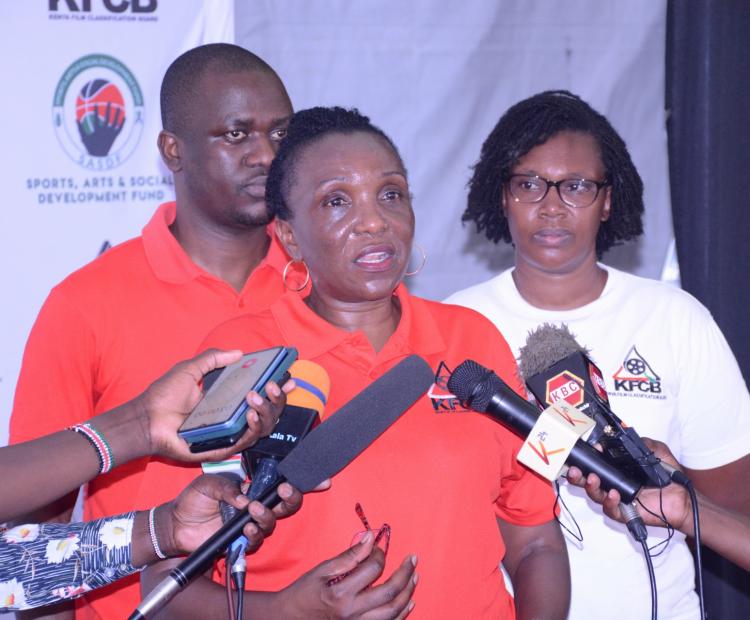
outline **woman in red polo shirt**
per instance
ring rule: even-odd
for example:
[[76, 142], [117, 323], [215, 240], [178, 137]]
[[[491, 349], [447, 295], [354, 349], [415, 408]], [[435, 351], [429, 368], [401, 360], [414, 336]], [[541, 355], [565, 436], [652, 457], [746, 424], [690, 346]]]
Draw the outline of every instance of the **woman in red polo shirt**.
[[[384, 575], [391, 575], [412, 553], [419, 558], [419, 582], [414, 591], [412, 618], [566, 618], [569, 593], [569, 573], [564, 545], [554, 514], [551, 487], [515, 461], [520, 440], [489, 418], [466, 410], [445, 387], [450, 370], [469, 357], [492, 369], [519, 390], [514, 360], [502, 336], [484, 317], [470, 310], [420, 299], [409, 294], [402, 282], [412, 250], [414, 219], [406, 171], [398, 151], [388, 137], [359, 113], [338, 108], [315, 108], [296, 113], [270, 170], [267, 185], [267, 203], [276, 216], [276, 233], [292, 259], [285, 274], [290, 288], [304, 287], [308, 276], [312, 285], [310, 295], [286, 294], [266, 312], [229, 321], [213, 331], [204, 344], [254, 350], [276, 344], [294, 345], [302, 358], [320, 363], [332, 378], [327, 411], [335, 410], [409, 354], [419, 354], [435, 369], [435, 383], [404, 415], [334, 479], [331, 490], [307, 497], [299, 514], [276, 529], [272, 543], [248, 559], [248, 580], [254, 590], [280, 591], [262, 596], [248, 593], [246, 603], [252, 618], [395, 617], [384, 612], [369, 614], [357, 601], [369, 588], [352, 587], [347, 576], [329, 587], [337, 609], [323, 611], [312, 591], [306, 608], [289, 609], [285, 602], [297, 586], [284, 587], [347, 545], [363, 530], [362, 511], [373, 528], [388, 523], [391, 534]], [[207, 607], [221, 609], [225, 596], [219, 585], [203, 583], [191, 596], [190, 589], [171, 603], [174, 617], [203, 617]], [[501, 559], [512, 579], [515, 599], [508, 593], [499, 566]], [[146, 590], [170, 567], [166, 563], [146, 576]], [[183, 483], [177, 471], [170, 481]], [[299, 267], [301, 281], [291, 274]]]

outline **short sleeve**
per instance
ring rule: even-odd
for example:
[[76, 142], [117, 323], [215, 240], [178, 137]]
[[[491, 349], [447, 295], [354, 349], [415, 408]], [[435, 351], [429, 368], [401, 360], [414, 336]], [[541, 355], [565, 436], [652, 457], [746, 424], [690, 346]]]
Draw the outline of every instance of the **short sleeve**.
[[678, 368], [679, 384], [677, 414], [680, 421], [681, 461], [687, 467], [695, 469], [712, 469], [732, 462], [750, 453], [750, 396], [736, 360], [724, 336], [708, 311], [692, 298], [688, 298], [685, 319], [679, 334], [674, 335], [673, 349], [679, 357], [675, 362]]
[[25, 348], [10, 421], [10, 440], [14, 443], [30, 440], [59, 430], [74, 423], [90, 418], [94, 410], [94, 379], [96, 371], [95, 340], [93, 333], [83, 315], [60, 287], [55, 287], [47, 298], [34, 324]]

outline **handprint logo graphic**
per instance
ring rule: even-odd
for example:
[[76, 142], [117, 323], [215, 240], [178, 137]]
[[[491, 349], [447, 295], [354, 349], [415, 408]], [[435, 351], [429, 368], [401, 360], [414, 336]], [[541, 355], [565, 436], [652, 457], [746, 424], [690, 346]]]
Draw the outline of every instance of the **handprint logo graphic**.
[[132, 154], [140, 140], [144, 124], [143, 97], [138, 83], [131, 71], [117, 58], [100, 54], [91, 54], [78, 59], [65, 70], [55, 90], [53, 105], [53, 127], [60, 143], [65, 151], [77, 164], [91, 171], [107, 171], [119, 166]]

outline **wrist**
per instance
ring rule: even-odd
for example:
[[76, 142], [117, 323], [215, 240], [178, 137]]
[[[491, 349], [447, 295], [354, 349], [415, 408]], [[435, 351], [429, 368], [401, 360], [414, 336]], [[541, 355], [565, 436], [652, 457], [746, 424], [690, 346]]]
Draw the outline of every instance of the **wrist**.
[[174, 529], [174, 507], [172, 502], [168, 502], [153, 509], [153, 533], [152, 540], [154, 548], [160, 550], [162, 554], [168, 557], [178, 556], [183, 554], [184, 550], [179, 547], [176, 540]]
[[149, 534], [148, 517], [148, 511], [137, 511], [134, 516], [131, 544], [131, 562], [134, 567], [144, 567], [159, 560], [154, 551]]
[[139, 397], [109, 411], [94, 417], [88, 421], [105, 439], [110, 447], [116, 464], [120, 465], [131, 460], [153, 454], [147, 416]]

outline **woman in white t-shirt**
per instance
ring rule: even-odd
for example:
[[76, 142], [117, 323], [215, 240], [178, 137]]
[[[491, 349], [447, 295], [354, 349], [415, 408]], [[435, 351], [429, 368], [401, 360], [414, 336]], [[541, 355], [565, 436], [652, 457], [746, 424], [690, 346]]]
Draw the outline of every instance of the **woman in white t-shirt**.
[[[472, 178], [464, 221], [471, 221], [493, 242], [513, 243], [516, 265], [488, 281], [461, 291], [445, 300], [479, 310], [496, 324], [517, 355], [529, 331], [544, 323], [566, 323], [603, 372], [612, 409], [639, 433], [666, 442], [686, 468], [696, 487], [719, 504], [748, 513], [750, 506], [750, 489], [746, 483], [750, 467], [750, 398], [732, 352], [708, 311], [685, 291], [610, 268], [598, 261], [609, 248], [642, 234], [643, 184], [623, 141], [605, 117], [568, 91], [547, 91], [517, 103], [502, 116], [484, 144]], [[643, 619], [650, 613], [650, 585], [640, 546], [630, 539], [624, 527], [602, 516], [601, 508], [588, 499], [583, 489], [563, 483], [560, 493], [571, 515], [562, 517], [571, 530], [580, 525], [583, 540], [567, 536], [572, 576], [571, 618]], [[660, 618], [685, 620], [699, 618], [692, 559], [682, 534], [677, 534], [655, 560]], [[649, 545], [666, 539], [665, 529], [649, 529]]]

